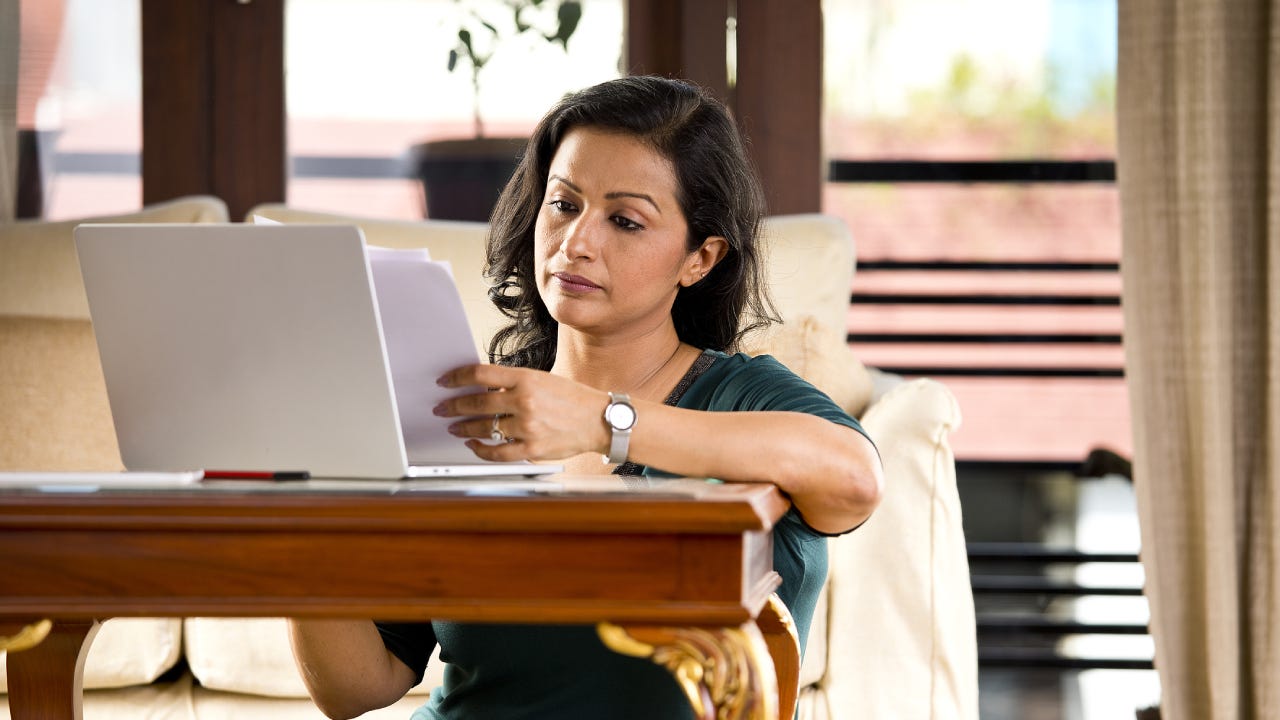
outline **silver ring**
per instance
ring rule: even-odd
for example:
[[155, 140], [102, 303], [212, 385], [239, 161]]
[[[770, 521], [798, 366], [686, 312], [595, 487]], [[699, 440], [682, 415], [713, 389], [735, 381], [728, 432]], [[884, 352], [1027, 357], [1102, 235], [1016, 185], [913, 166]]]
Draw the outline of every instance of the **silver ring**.
[[507, 442], [507, 438], [501, 430], [499, 426], [499, 421], [502, 416], [499, 414], [494, 414], [491, 427], [490, 439], [494, 442], [503, 443]]

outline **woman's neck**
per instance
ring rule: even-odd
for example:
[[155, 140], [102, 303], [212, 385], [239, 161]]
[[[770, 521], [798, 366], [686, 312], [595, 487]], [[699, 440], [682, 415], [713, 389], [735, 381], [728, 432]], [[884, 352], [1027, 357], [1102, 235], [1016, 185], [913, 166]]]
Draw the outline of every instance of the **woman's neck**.
[[635, 398], [663, 401], [701, 351], [680, 341], [672, 325], [653, 332], [625, 338], [588, 336], [561, 325], [557, 345], [557, 353], [552, 372], [602, 390], [630, 393]]

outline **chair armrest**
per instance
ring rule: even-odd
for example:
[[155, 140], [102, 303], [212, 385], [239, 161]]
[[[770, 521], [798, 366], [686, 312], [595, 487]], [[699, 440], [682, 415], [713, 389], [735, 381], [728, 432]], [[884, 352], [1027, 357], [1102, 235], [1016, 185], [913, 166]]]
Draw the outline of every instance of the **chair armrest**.
[[946, 718], [977, 718], [977, 656], [974, 612], [953, 455], [948, 436], [961, 422], [957, 403], [945, 385], [930, 379], [915, 379], [892, 386], [863, 414], [862, 423], [876, 443], [885, 466], [886, 483], [880, 507], [859, 530], [830, 542], [828, 657], [823, 683], [834, 720], [845, 717]]

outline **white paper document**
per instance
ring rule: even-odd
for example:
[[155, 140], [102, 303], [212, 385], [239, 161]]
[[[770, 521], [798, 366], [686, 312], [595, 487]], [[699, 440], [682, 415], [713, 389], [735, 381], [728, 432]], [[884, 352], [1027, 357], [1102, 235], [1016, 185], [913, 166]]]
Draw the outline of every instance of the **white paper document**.
[[26, 488], [73, 491], [79, 490], [163, 488], [188, 486], [197, 483], [202, 477], [201, 471], [178, 472], [0, 472], [0, 488]]
[[449, 264], [430, 260], [426, 250], [397, 250], [368, 246], [370, 265], [407, 456], [410, 464], [428, 459], [433, 463], [475, 463], [476, 457], [463, 440], [448, 433], [447, 427], [460, 419], [437, 417], [432, 409], [443, 400], [461, 394], [459, 390], [440, 387], [435, 381], [447, 372], [461, 366], [481, 363]]

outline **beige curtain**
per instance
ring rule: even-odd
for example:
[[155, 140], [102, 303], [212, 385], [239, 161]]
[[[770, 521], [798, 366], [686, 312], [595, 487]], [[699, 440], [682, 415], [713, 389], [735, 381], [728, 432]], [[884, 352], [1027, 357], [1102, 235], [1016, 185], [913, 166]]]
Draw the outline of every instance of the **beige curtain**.
[[0, 222], [8, 222], [14, 218], [16, 195], [17, 149], [16, 115], [19, 62], [19, 0], [0, 0]]
[[1118, 93], [1119, 179], [1122, 207], [1126, 353], [1135, 445], [1135, 479], [1142, 533], [1142, 554], [1166, 720], [1260, 720], [1280, 717], [1280, 0], [1120, 0]]

